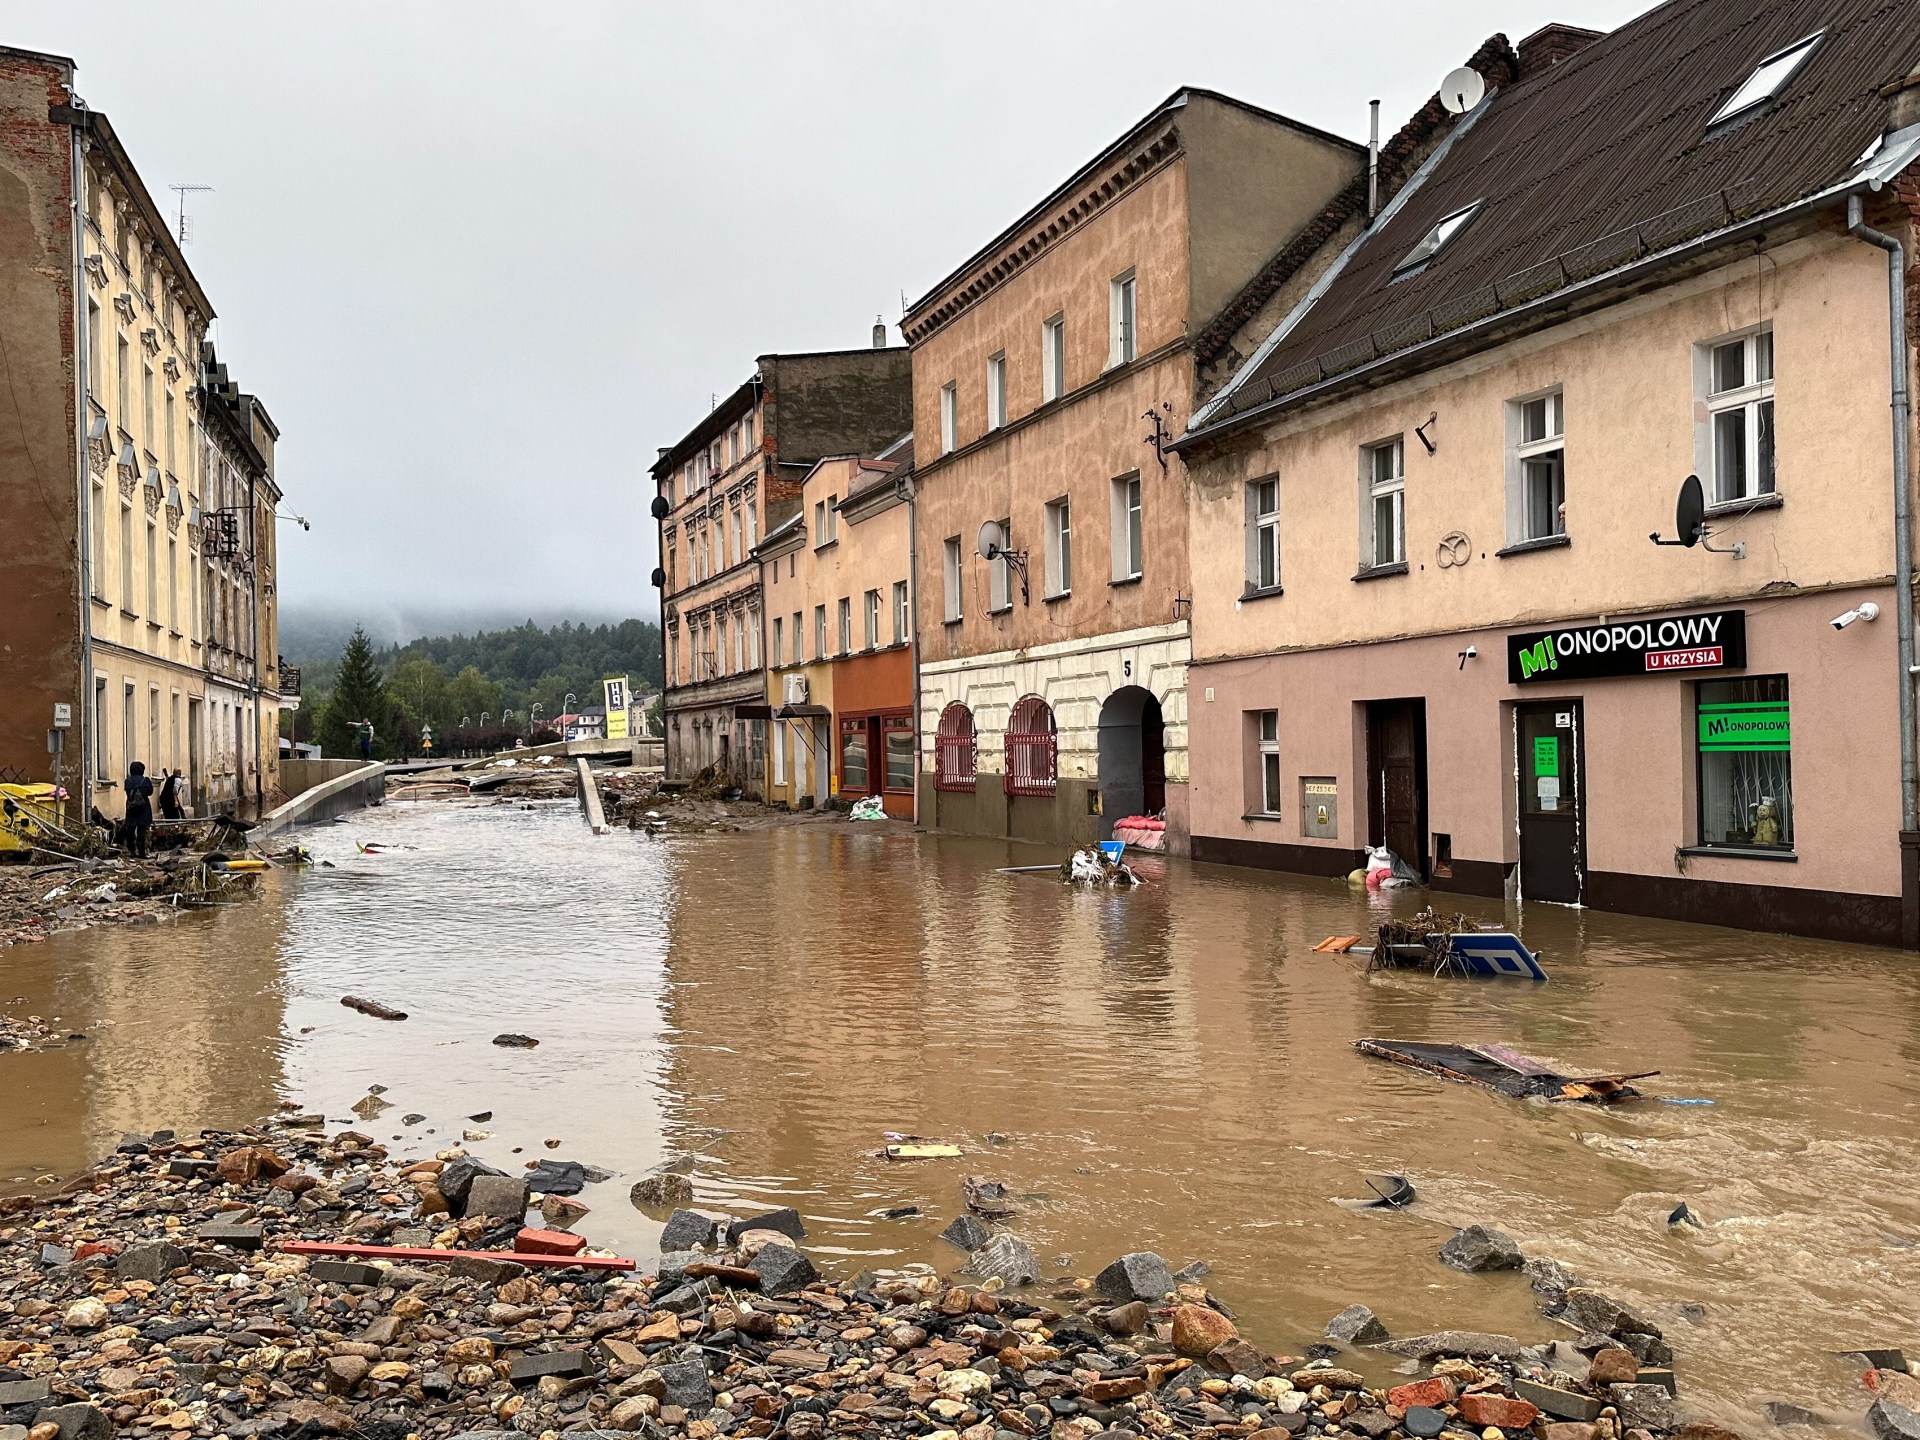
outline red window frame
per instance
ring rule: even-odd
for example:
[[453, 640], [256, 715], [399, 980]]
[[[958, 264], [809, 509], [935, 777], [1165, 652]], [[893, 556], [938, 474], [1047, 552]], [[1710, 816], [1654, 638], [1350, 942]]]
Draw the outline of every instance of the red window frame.
[[968, 793], [975, 792], [977, 781], [977, 739], [971, 711], [965, 704], [955, 701], [943, 709], [935, 739], [936, 757], [935, 788], [942, 791]]
[[1005, 738], [1004, 794], [1015, 796], [1049, 797], [1057, 793], [1057, 734], [1055, 718], [1050, 706], [1039, 696], [1030, 694], [1021, 698], [1013, 708]]

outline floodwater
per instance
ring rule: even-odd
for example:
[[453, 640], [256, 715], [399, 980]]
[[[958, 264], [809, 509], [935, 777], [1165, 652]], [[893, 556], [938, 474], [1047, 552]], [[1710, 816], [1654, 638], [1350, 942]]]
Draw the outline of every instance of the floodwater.
[[[958, 1210], [962, 1174], [992, 1175], [1024, 1197], [1016, 1226], [1044, 1263], [1087, 1275], [1126, 1249], [1212, 1262], [1211, 1284], [1262, 1346], [1297, 1353], [1343, 1305], [1368, 1302], [1398, 1334], [1453, 1326], [1549, 1337], [1521, 1276], [1459, 1276], [1433, 1258], [1453, 1225], [1492, 1223], [1657, 1317], [1677, 1348], [1682, 1392], [1705, 1417], [1754, 1426], [1765, 1398], [1796, 1399], [1852, 1426], [1865, 1400], [1840, 1348], [1920, 1342], [1920, 1202], [1909, 1157], [1919, 1133], [1920, 972], [1897, 953], [1536, 907], [1515, 918], [1554, 976], [1550, 984], [1366, 975], [1359, 962], [1311, 952], [1323, 935], [1369, 930], [1383, 904], [1340, 884], [1152, 860], [1154, 881], [1133, 893], [1086, 893], [994, 868], [1054, 858], [1032, 848], [839, 822], [670, 839], [589, 835], [574, 806], [398, 802], [303, 837], [330, 866], [275, 876], [260, 903], [159, 927], [94, 930], [0, 953], [0, 1002], [89, 1033], [87, 1044], [0, 1060], [0, 1186], [75, 1169], [129, 1130], [241, 1123], [291, 1101], [421, 1154], [457, 1139], [469, 1113], [494, 1112], [471, 1149], [503, 1167], [554, 1154], [618, 1172], [584, 1194], [592, 1242], [650, 1255], [659, 1226], [626, 1198], [633, 1178], [671, 1164], [692, 1174], [702, 1206], [721, 1211], [791, 1202], [806, 1215], [812, 1248], [844, 1265], [959, 1260], [935, 1235]], [[1609, 1110], [1515, 1102], [1360, 1056], [1361, 1036], [1508, 1043], [1576, 1071], [1658, 1070], [1649, 1103]], [[1409, 1213], [1356, 1212], [1337, 1205], [1379, 1170], [1411, 1174], [1422, 1197]], [[964, 1160], [893, 1164], [876, 1156], [888, 1130], [944, 1137], [967, 1148]], [[339, 1005], [351, 993], [408, 1010], [404, 1024], [376, 1021]], [[371, 1122], [351, 1109], [376, 1084], [393, 1107]], [[1705, 1228], [1669, 1231], [1665, 1216], [1685, 1199]], [[503, 1030], [538, 1036], [533, 1051], [491, 1046]], [[357, 841], [412, 847], [365, 854]]]

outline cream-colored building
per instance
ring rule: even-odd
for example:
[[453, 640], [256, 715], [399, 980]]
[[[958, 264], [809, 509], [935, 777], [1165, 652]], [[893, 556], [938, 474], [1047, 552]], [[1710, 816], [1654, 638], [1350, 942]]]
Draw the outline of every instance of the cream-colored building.
[[[245, 744], [252, 805], [275, 788], [277, 660], [274, 654], [272, 425], [255, 401], [231, 391], [215, 406], [203, 374], [204, 343], [215, 312], [112, 124], [75, 95], [75, 64], [64, 57], [0, 47], [0, 208], [12, 227], [0, 252], [0, 326], [5, 328], [14, 420], [0, 441], [0, 575], [6, 586], [0, 625], [0, 770], [16, 778], [65, 782], [80, 819], [89, 807], [118, 818], [128, 765], [141, 760], [159, 787], [164, 771], [180, 771], [194, 809], [208, 805], [215, 709], [240, 711], [213, 691], [241, 680], [248, 705], [232, 733]], [[240, 405], [256, 452], [244, 499], [210, 493], [208, 470], [215, 410]], [[242, 677], [222, 656], [240, 652], [209, 628], [234, 607], [233, 589], [243, 588], [250, 640], [243, 652], [262, 672]], [[241, 804], [242, 774], [236, 768], [223, 805]]]
[[[1687, 57], [1668, 47], [1681, 5], [1661, 6], [1608, 36], [1560, 34], [1553, 59], [1530, 65], [1528, 43], [1369, 224], [1305, 257], [1291, 308], [1272, 319], [1234, 380], [1196, 413], [1181, 444], [1194, 482], [1193, 855], [1333, 876], [1355, 868], [1365, 846], [1388, 845], [1439, 889], [1885, 943], [1915, 940], [1920, 906], [1912, 790], [1902, 797], [1903, 736], [1913, 745], [1900, 636], [1912, 618], [1894, 499], [1913, 490], [1893, 448], [1889, 258], [1871, 229], [1920, 239], [1920, 75], [1886, 93], [1884, 78], [1920, 66], [1920, 21], [1862, 0], [1762, 12], [1733, 0], [1686, 4]], [[1624, 78], [1659, 74], [1658, 120], [1619, 94]], [[1699, 495], [1705, 535], [1677, 533], [1681, 494]]]

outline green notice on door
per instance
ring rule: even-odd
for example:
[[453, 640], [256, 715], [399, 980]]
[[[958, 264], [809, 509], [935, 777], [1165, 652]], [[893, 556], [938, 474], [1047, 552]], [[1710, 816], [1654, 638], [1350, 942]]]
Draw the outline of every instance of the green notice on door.
[[1560, 774], [1559, 753], [1559, 738], [1553, 736], [1535, 737], [1534, 744], [1534, 772], [1536, 776], [1556, 776]]
[[1750, 702], [1700, 705], [1698, 712], [1698, 746], [1703, 751], [1790, 751], [1789, 709], [1786, 701]]

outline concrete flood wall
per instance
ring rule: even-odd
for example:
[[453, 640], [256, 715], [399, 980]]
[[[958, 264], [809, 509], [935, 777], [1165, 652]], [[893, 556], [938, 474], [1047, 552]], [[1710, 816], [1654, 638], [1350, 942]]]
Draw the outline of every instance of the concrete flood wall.
[[263, 816], [256, 833], [263, 836], [302, 824], [322, 823], [347, 812], [381, 802], [384, 797], [386, 766], [379, 762], [366, 763], [350, 759], [298, 759], [281, 761], [282, 787], [292, 793], [293, 798]]

